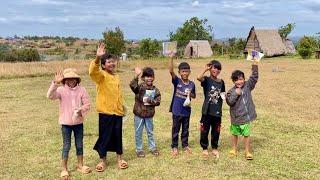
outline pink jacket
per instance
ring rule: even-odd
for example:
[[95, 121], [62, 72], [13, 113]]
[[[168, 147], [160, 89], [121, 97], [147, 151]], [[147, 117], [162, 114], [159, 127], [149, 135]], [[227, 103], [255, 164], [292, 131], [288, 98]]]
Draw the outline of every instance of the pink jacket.
[[[60, 124], [65, 125], [73, 125], [82, 124], [84, 120], [84, 117], [88, 112], [90, 108], [89, 96], [85, 88], [79, 85], [73, 88], [70, 88], [70, 87], [66, 85], [59, 87], [53, 81], [47, 93], [47, 97], [52, 100], [58, 99], [60, 100], [60, 104], [59, 108], [60, 108], [59, 120]], [[78, 110], [81, 112], [81, 116], [79, 116], [74, 112]]]

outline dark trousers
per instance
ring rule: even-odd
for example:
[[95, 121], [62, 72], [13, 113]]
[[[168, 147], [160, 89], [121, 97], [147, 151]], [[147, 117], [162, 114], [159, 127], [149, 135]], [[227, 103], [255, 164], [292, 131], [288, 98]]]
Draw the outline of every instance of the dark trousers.
[[68, 158], [68, 156], [71, 146], [71, 135], [73, 130], [74, 135], [76, 151], [76, 155], [78, 156], [83, 155], [83, 124], [78, 124], [80, 125], [62, 125], [61, 128], [63, 143], [62, 154], [62, 158], [64, 159]]
[[217, 149], [218, 147], [218, 143], [220, 134], [221, 122], [221, 117], [214, 116], [208, 115], [202, 115], [202, 117], [200, 123], [200, 144], [203, 149], [204, 150], [208, 149], [209, 144], [208, 140], [208, 136], [211, 126], [211, 145], [213, 149]]
[[172, 128], [172, 142], [171, 147], [173, 148], [177, 148], [178, 146], [179, 134], [180, 128], [182, 125], [182, 130], [181, 137], [182, 147], [184, 148], [188, 146], [189, 127], [190, 116], [185, 117], [183, 116], [179, 116], [173, 115], [172, 117], [173, 121]]
[[101, 114], [100, 112], [99, 117], [99, 136], [97, 141], [93, 149], [97, 151], [100, 157], [101, 158], [102, 158], [106, 157], [107, 153], [108, 152], [106, 151], [115, 152], [119, 155], [123, 154], [122, 139], [122, 116]]

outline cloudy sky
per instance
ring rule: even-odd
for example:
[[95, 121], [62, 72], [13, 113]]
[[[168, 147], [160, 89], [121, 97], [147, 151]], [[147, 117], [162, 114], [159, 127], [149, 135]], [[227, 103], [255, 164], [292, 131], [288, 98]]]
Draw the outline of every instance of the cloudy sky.
[[163, 39], [167, 39], [170, 31], [175, 31], [177, 27], [181, 26], [185, 20], [195, 16], [208, 19], [208, 23], [213, 26], [215, 38], [236, 37], [246, 37], [249, 30], [253, 25], [257, 28], [277, 28], [288, 23], [295, 22], [297, 26], [290, 36], [313, 35], [320, 31], [320, 0], [220, 0], [117, 0], [49, 0], [1, 0], [0, 23], [0, 36], [29, 35], [75, 36], [93, 38], [102, 38], [102, 32], [107, 28], [112, 28], [119, 26], [124, 32], [125, 38], [130, 39], [152, 38]]

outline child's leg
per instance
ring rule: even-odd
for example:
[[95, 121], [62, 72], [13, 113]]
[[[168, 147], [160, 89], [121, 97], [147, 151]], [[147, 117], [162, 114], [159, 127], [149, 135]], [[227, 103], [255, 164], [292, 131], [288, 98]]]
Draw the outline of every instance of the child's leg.
[[203, 149], [203, 150], [207, 150], [208, 148], [208, 136], [210, 128], [210, 120], [208, 115], [202, 115], [202, 117], [200, 123], [201, 127], [200, 128], [200, 144]]
[[212, 124], [211, 135], [211, 145], [213, 149], [218, 149], [218, 145], [220, 133], [221, 123], [221, 117], [211, 116], [210, 115]]
[[137, 116], [134, 116], [134, 120], [135, 132], [135, 138], [136, 148], [136, 152], [143, 151], [143, 146], [142, 137], [143, 129], [145, 122], [145, 120], [144, 119]]
[[179, 134], [181, 124], [181, 120], [180, 116], [178, 116], [172, 115], [173, 122], [172, 123], [172, 141], [171, 148], [178, 148], [178, 144]]
[[111, 121], [109, 116], [103, 114], [99, 114], [99, 136], [97, 140], [93, 149], [97, 151], [99, 155], [101, 161], [106, 158], [107, 152], [106, 147], [111, 136], [112, 132]]
[[71, 138], [72, 128], [71, 130], [70, 126], [64, 125], [63, 124], [61, 128], [63, 141], [62, 156], [62, 160], [61, 162], [62, 170], [66, 170], [66, 172], [68, 168], [67, 167], [68, 155], [70, 150], [71, 144]]
[[82, 167], [83, 165], [83, 124], [81, 124], [73, 126], [74, 136], [76, 149], [76, 153], [78, 161], [78, 167]]
[[188, 144], [189, 130], [189, 125], [190, 117], [183, 117], [182, 120], [182, 131], [181, 135], [182, 147], [185, 148], [189, 146]]
[[250, 149], [250, 137], [249, 139], [250, 134], [251, 124], [249, 123], [245, 123], [247, 124], [242, 125], [241, 130], [242, 128], [242, 135], [244, 136], [244, 140], [245, 150], [246, 153], [249, 153]]
[[149, 149], [152, 151], [156, 150], [156, 144], [154, 139], [153, 128], [153, 119], [151, 118], [145, 118], [145, 125], [147, 133], [148, 139]]
[[231, 139], [232, 141], [232, 150], [234, 150], [234, 152], [237, 152], [237, 150], [238, 136], [236, 135], [232, 135]]
[[249, 136], [244, 136], [244, 139], [243, 139], [245, 147], [245, 152], [248, 153], [250, 152], [250, 140]]

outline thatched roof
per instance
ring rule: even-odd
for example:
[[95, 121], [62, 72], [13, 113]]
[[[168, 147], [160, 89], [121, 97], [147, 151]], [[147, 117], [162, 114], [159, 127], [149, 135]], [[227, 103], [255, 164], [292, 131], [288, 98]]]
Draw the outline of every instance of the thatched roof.
[[[286, 48], [284, 44], [280, 35], [279, 34], [277, 29], [256, 29], [253, 27], [252, 27], [248, 36], [247, 41], [247, 43], [252, 33], [255, 33], [257, 39], [261, 50], [265, 55], [271, 57], [269, 56], [285, 55], [286, 53]], [[247, 46], [245, 50], [249, 50], [247, 48]]]
[[286, 54], [295, 54], [296, 52], [296, 51], [295, 47], [293, 43], [290, 39], [286, 39], [285, 38], [284, 43], [286, 47]]

